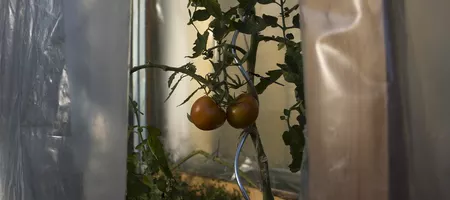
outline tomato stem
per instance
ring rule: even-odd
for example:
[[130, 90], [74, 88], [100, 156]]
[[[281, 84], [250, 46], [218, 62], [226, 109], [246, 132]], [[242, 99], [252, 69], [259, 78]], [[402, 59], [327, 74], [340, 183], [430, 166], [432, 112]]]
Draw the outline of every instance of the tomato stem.
[[[260, 169], [260, 177], [262, 181], [262, 185], [263, 199], [266, 200], [273, 200], [274, 198], [272, 191], [270, 180], [269, 167], [268, 160], [263, 147], [259, 132], [255, 122], [251, 127], [250, 135], [255, 149], [257, 153], [257, 157], [258, 165]], [[254, 75], [256, 66], [256, 62], [258, 45], [259, 41], [258, 40], [258, 33], [252, 33], [250, 41], [250, 47], [248, 52], [247, 65], [247, 70], [250, 75], [250, 79], [253, 84], [254, 81]], [[250, 93], [252, 85], [247, 87], [248, 92]]]

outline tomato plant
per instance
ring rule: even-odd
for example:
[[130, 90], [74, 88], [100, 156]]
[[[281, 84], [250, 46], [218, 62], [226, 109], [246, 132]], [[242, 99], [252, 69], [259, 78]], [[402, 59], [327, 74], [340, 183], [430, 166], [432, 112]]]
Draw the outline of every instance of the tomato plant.
[[[217, 0], [189, 0], [187, 7], [190, 17], [188, 24], [194, 27], [197, 31], [197, 37], [193, 44], [193, 54], [187, 57], [194, 59], [200, 57], [209, 62], [214, 70], [204, 76], [197, 74], [197, 66], [190, 62], [178, 67], [173, 67], [149, 62], [145, 65], [133, 67], [130, 72], [148, 68], [157, 68], [172, 73], [168, 81], [168, 86], [171, 90], [168, 99], [173, 94], [181, 80], [187, 77], [198, 83], [199, 87], [190, 94], [181, 104], [186, 104], [198, 92], [203, 92], [209, 97], [202, 97], [195, 102], [191, 111], [190, 120], [201, 130], [212, 130], [223, 124], [225, 118], [219, 107], [227, 109], [226, 119], [231, 126], [249, 132], [256, 150], [262, 183], [262, 188], [264, 195], [264, 199], [273, 199], [270, 183], [268, 162], [262, 144], [255, 121], [259, 115], [258, 102], [247, 95], [241, 95], [235, 98], [232, 91], [245, 87], [248, 83], [243, 81], [235, 74], [231, 74], [229, 68], [241, 64], [245, 64], [250, 75], [250, 81], [255, 83], [256, 93], [261, 94], [274, 83], [280, 85], [277, 80], [283, 77], [286, 82], [295, 85], [295, 95], [297, 102], [291, 107], [280, 112], [284, 114], [279, 118], [286, 121], [287, 128], [285, 132], [280, 131], [280, 136], [289, 147], [293, 162], [288, 166], [293, 173], [300, 170], [302, 164], [305, 141], [303, 130], [306, 124], [306, 118], [304, 105], [303, 62], [302, 58], [301, 41], [293, 36], [292, 31], [300, 31], [300, 16], [298, 11], [299, 5], [287, 6], [285, 0], [237, 0], [235, 5], [226, 10], [223, 9]], [[277, 44], [278, 50], [284, 52], [284, 62], [278, 64], [271, 70], [262, 75], [254, 73], [257, 66], [257, 55], [259, 44], [265, 42], [273, 42]], [[250, 43], [248, 48], [237, 46], [229, 42], [227, 38], [236, 30], [248, 36]], [[263, 6], [275, 3], [280, 8], [279, 16], [273, 16], [265, 14], [259, 15], [255, 12], [255, 5]], [[265, 35], [261, 32], [268, 28], [276, 28], [281, 30], [281, 35]], [[200, 32], [195, 23], [209, 21], [208, 29]], [[295, 124], [291, 122], [292, 111], [299, 113]], [[207, 41], [211, 38], [216, 41], [215, 46], [208, 46]], [[239, 57], [232, 52], [238, 52]], [[207, 116], [212, 116], [210, 120]]]

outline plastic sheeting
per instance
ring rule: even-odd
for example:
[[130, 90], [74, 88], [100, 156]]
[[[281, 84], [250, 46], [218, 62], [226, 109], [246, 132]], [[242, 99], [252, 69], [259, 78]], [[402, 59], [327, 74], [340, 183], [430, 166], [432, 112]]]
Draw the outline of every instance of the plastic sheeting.
[[390, 189], [391, 199], [426, 200], [445, 200], [450, 199], [450, 161], [449, 157], [450, 147], [450, 91], [448, 87], [450, 83], [450, 58], [447, 54], [450, 50], [450, 26], [442, 26], [443, 22], [450, 17], [448, 10], [450, 6], [450, 1], [440, 0], [431, 0], [425, 1], [415, 0], [386, 1], [387, 27], [389, 50], [388, 71], [392, 74], [390, 83], [389, 100], [390, 110], [389, 114], [390, 130], [389, 134], [390, 144]]
[[1, 0], [0, 5], [0, 200], [78, 200], [123, 199], [125, 195], [127, 108], [129, 17], [129, 2], [118, 0], [43, 1], [39, 0]]
[[443, 200], [450, 199], [450, 162], [447, 155], [450, 150], [450, 108], [447, 104], [450, 100], [449, 90], [450, 58], [448, 54], [450, 47], [450, 28], [442, 25], [442, 20], [450, 17], [448, 10], [450, 2], [439, 0], [422, 1], [418, 0], [405, 1], [361, 0], [348, 1], [344, 0], [300, 0], [305, 67], [306, 93], [309, 145], [309, 170], [308, 200], [426, 200], [430, 199]]
[[308, 199], [315, 200], [360, 200], [383, 200], [387, 195], [387, 124], [386, 119], [387, 85], [385, 61], [382, 2], [378, 0], [357, 0], [353, 1], [339, 0], [301, 0], [300, 5], [302, 17], [302, 36], [305, 68], [306, 101], [308, 124], [309, 152], [309, 184]]

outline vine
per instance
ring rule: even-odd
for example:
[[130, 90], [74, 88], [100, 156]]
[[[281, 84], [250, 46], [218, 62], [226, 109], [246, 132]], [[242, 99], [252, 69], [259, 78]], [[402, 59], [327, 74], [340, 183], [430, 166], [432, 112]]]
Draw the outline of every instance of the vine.
[[[213, 71], [204, 76], [197, 74], [197, 67], [194, 63], [190, 62], [178, 67], [173, 67], [149, 62], [145, 65], [132, 67], [130, 73], [149, 68], [155, 68], [172, 73], [169, 78], [168, 85], [170, 92], [167, 98], [170, 98], [181, 81], [186, 78], [198, 83], [198, 88], [191, 93], [180, 105], [187, 103], [197, 92], [204, 92], [206, 96], [211, 98], [220, 110], [226, 110], [226, 117], [229, 118], [229, 108], [234, 106], [241, 101], [240, 96], [236, 97], [233, 92], [246, 86], [247, 82], [242, 80], [238, 75], [230, 74], [229, 67], [245, 64], [252, 82], [256, 81], [255, 88], [258, 95], [262, 94], [272, 84], [284, 85], [277, 82], [282, 76], [287, 83], [295, 85], [296, 103], [289, 108], [283, 110], [283, 115], [279, 118], [286, 121], [287, 129], [281, 135], [285, 144], [290, 147], [292, 161], [289, 167], [292, 172], [296, 172], [300, 170], [302, 164], [303, 150], [305, 143], [303, 132], [306, 121], [304, 102], [303, 64], [301, 48], [301, 42], [290, 32], [300, 30], [298, 4], [291, 7], [286, 6], [286, 0], [237, 0], [237, 4], [224, 12], [217, 0], [189, 0], [187, 7], [190, 19], [187, 24], [193, 26], [197, 32], [193, 47], [193, 54], [187, 57], [192, 59], [201, 57], [212, 65]], [[176, 183], [158, 138], [160, 133], [152, 127], [138, 127], [131, 127], [130, 132], [137, 133], [144, 142], [136, 148], [143, 151], [142, 160], [156, 160], [159, 164], [156, 169], [152, 169], [152, 177], [157, 171], [167, 178], [159, 191], [169, 191]], [[261, 189], [264, 195], [264, 200], [269, 200], [273, 199], [271, 188], [268, 162], [255, 121], [253, 120], [243, 131], [249, 131], [256, 152], [262, 182]], [[256, 74], [258, 46], [262, 42], [273, 42], [277, 44], [279, 51], [284, 50], [284, 63], [279, 63], [271, 70], [262, 75]], [[248, 49], [231, 44], [226, 38], [235, 30], [250, 36], [250, 44]], [[277, 4], [280, 8], [280, 16], [273, 16], [264, 14], [260, 16], [255, 12], [255, 8], [258, 4], [265, 6], [271, 4]], [[276, 28], [281, 29], [282, 35], [278, 36], [273, 35], [269, 36], [260, 33], [268, 28]], [[205, 31], [201, 31], [196, 27], [196, 23], [202, 22], [210, 20], [208, 27]], [[199, 120], [191, 113], [187, 118], [193, 123], [197, 125]], [[225, 118], [221, 115], [215, 122], [218, 127], [224, 123]], [[209, 47], [207, 41], [211, 37], [215, 40], [217, 45]], [[148, 130], [149, 136], [146, 140], [141, 136], [144, 129]], [[294, 124], [291, 119], [294, 111], [298, 114]], [[232, 52], [238, 52], [242, 57], [237, 57]], [[138, 110], [136, 103], [132, 104], [134, 110]], [[291, 24], [286, 20], [292, 15]], [[130, 170], [139, 166], [130, 166]], [[132, 155], [131, 159], [138, 159]], [[257, 109], [252, 112], [259, 112]]]

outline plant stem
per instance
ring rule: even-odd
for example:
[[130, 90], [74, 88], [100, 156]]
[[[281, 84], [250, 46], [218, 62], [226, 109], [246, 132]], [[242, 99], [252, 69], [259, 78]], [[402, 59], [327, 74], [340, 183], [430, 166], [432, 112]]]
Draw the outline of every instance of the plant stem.
[[[179, 167], [188, 160], [197, 155], [202, 155], [207, 158], [212, 160], [230, 169], [233, 169], [233, 165], [221, 159], [206, 152], [202, 150], [198, 150], [191, 152], [191, 153], [182, 159], [171, 168], [172, 171]], [[243, 172], [240, 170], [239, 169], [240, 174], [248, 184], [252, 187], [257, 188], [256, 184]]]
[[[251, 138], [255, 149], [257, 153], [257, 159], [259, 168], [260, 176], [262, 183], [263, 200], [273, 200], [274, 198], [270, 182], [270, 178], [268, 160], [264, 150], [256, 124], [254, 123], [251, 128], [252, 129], [250, 133]], [[250, 44], [250, 48], [248, 52], [247, 67], [247, 71], [250, 72], [250, 78], [251, 82], [254, 82], [254, 75], [256, 66], [257, 50], [259, 41], [258, 40], [258, 35], [259, 34], [255, 33], [251, 35]], [[248, 91], [250, 91], [252, 86], [248, 86]]]
[[184, 68], [178, 68], [172, 67], [165, 65], [150, 63], [149, 61], [149, 63], [131, 68], [130, 73], [131, 74], [135, 72], [143, 69], [152, 68], [156, 68], [160, 69], [164, 71], [171, 71], [181, 73], [189, 76], [193, 78], [199, 82], [204, 84], [208, 84], [208, 81], [203, 77], [199, 75], [198, 75], [194, 72], [188, 70]]
[[286, 38], [286, 28], [285, 30], [286, 25], [285, 14], [284, 9], [284, 5], [285, 1], [284, 0], [280, 0], [280, 4], [281, 14], [280, 12], [282, 19], [282, 28], [281, 28], [283, 33], [283, 37]]

